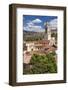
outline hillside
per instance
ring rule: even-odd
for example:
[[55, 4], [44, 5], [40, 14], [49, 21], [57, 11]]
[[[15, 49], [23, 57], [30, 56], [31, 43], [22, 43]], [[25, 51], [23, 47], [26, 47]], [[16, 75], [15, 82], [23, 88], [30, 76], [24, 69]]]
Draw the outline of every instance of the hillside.
[[44, 34], [46, 33], [42, 32], [37, 32], [27, 31], [23, 31], [23, 35], [24, 41], [30, 41], [28, 40], [35, 41], [33, 40], [43, 39], [44, 38]]

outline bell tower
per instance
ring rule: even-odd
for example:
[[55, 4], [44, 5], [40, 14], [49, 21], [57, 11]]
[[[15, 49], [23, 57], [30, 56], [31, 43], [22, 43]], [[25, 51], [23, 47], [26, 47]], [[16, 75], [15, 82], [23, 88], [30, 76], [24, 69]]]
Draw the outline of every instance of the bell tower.
[[51, 31], [50, 26], [48, 22], [46, 22], [45, 24], [44, 22], [45, 30], [45, 34], [44, 39], [49, 40], [51, 40]]

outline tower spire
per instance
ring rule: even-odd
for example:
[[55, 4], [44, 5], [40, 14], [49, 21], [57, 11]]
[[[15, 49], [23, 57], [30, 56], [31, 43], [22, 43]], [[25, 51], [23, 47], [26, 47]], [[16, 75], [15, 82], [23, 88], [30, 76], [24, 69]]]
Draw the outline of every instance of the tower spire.
[[45, 34], [44, 39], [49, 40], [51, 39], [51, 30], [48, 22], [46, 22], [44, 23], [45, 29]]

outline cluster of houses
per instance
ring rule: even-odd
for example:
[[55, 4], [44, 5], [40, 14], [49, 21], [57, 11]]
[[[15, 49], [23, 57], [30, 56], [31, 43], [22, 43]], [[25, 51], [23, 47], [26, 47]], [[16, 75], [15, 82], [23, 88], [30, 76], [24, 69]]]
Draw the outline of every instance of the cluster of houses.
[[28, 64], [30, 61], [30, 59], [33, 54], [45, 54], [55, 51], [56, 53], [57, 47], [55, 37], [51, 37], [51, 30], [49, 26], [47, 24], [47, 28], [45, 32], [45, 38], [43, 40], [33, 41], [24, 41], [24, 54], [23, 52], [24, 56], [24, 63]]

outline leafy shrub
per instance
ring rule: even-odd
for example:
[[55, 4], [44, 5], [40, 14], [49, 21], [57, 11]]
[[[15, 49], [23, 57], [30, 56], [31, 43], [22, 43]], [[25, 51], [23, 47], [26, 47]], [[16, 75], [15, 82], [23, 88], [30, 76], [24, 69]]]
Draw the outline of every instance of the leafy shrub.
[[54, 52], [52, 53], [50, 53], [46, 55], [39, 55], [35, 54], [31, 57], [30, 64], [32, 65], [31, 69], [30, 67], [25, 69], [24, 67], [24, 74], [37, 74], [50, 73], [57, 73], [57, 64], [54, 56], [56, 55]]

